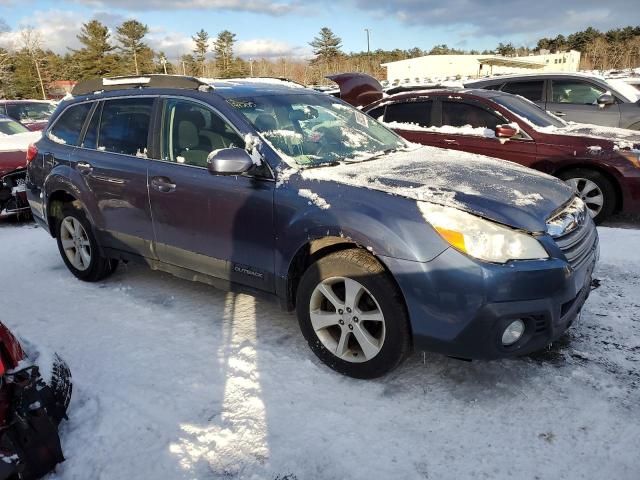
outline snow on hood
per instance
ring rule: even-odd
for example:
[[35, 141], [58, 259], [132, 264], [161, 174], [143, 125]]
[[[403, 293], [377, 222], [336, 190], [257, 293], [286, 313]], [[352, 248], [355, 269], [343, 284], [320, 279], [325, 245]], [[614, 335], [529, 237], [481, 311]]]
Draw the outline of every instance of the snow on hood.
[[588, 124], [584, 124], [571, 122], [562, 127], [556, 127], [552, 126], [546, 127], [536, 127], [536, 130], [544, 133], [595, 138], [601, 140], [605, 140], [613, 143], [614, 149], [640, 149], [640, 132], [626, 129]]
[[0, 134], [0, 151], [6, 152], [7, 151], [26, 151], [30, 143], [35, 142], [41, 138], [41, 131], [35, 131], [33, 132], [26, 132], [10, 135], [6, 135]]
[[302, 175], [303, 179], [332, 181], [353, 186], [372, 189], [417, 200], [458, 208], [510, 226], [534, 232], [546, 230], [545, 220], [573, 196], [572, 189], [553, 177], [524, 167], [517, 164], [480, 155], [431, 147], [421, 147], [407, 151], [395, 153], [378, 159], [303, 170]]

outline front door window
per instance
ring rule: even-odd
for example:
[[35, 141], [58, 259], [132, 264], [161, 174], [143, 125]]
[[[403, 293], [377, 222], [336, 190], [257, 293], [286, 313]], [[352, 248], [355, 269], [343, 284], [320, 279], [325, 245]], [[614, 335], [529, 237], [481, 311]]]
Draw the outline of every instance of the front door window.
[[197, 103], [178, 99], [171, 99], [166, 102], [163, 115], [164, 133], [161, 159], [168, 161], [200, 167], [207, 167], [207, 156], [214, 150], [235, 147], [244, 148], [244, 141], [223, 119], [210, 109]]

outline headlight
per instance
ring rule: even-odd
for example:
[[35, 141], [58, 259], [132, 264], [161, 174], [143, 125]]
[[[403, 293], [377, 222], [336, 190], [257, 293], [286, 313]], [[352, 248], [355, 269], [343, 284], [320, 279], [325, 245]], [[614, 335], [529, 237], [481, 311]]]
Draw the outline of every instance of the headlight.
[[510, 260], [541, 259], [548, 258], [548, 254], [540, 243], [532, 236], [497, 224], [457, 209], [418, 201], [418, 206], [426, 221], [431, 224], [442, 237], [455, 248], [473, 257], [489, 262], [504, 263]]
[[622, 150], [618, 152], [618, 153], [632, 163], [636, 168], [640, 168], [640, 151], [636, 150]]

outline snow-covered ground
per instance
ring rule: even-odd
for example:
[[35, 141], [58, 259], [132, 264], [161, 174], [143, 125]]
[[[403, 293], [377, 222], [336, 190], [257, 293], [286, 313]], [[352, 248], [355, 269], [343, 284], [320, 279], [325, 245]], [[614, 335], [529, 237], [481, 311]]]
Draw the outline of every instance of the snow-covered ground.
[[0, 319], [44, 354], [55, 349], [69, 362], [74, 378], [74, 397], [61, 435], [67, 461], [58, 467], [54, 479], [254, 479], [279, 480], [464, 479], [468, 478], [517, 479], [640, 479], [640, 230], [601, 228], [602, 260], [596, 274], [603, 284], [588, 300], [581, 319], [557, 345], [532, 357], [506, 361], [467, 363], [434, 355], [416, 354], [393, 374], [375, 381], [358, 381], [337, 375], [319, 363], [305, 344], [294, 317], [261, 300], [223, 292], [139, 267], [123, 267], [107, 282], [84, 284], [67, 273], [53, 240], [39, 228], [0, 223]]

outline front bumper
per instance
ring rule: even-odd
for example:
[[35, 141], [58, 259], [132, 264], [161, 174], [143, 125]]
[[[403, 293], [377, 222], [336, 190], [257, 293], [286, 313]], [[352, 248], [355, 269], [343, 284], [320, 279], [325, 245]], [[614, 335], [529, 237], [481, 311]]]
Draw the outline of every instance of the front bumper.
[[[510, 262], [504, 265], [489, 264], [477, 261], [451, 248], [430, 262], [413, 262], [386, 257], [382, 259], [396, 279], [405, 298], [412, 329], [415, 348], [467, 359], [494, 359], [527, 354], [545, 347], [563, 334], [576, 318], [589, 295], [593, 270], [599, 254], [598, 242], [579, 266], [572, 267], [557, 249], [552, 255], [558, 257], [544, 260]], [[504, 347], [500, 340], [505, 327], [515, 319], [522, 319], [526, 326], [524, 336], [512, 346]]]

